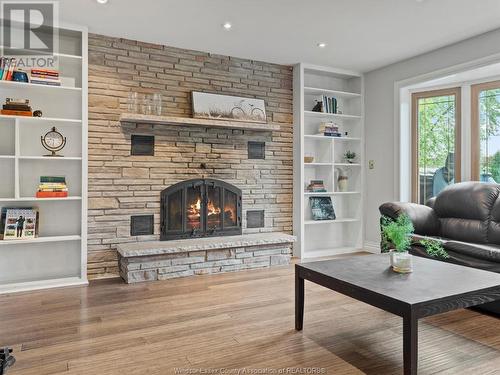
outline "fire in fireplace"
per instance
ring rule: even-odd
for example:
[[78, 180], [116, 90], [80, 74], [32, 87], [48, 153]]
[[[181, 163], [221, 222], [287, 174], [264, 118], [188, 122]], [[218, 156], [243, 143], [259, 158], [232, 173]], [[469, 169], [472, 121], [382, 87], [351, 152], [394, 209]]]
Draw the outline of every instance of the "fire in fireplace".
[[168, 240], [185, 238], [241, 234], [241, 190], [234, 186], [223, 181], [212, 179], [194, 179], [177, 183], [162, 191], [161, 196], [161, 240]]

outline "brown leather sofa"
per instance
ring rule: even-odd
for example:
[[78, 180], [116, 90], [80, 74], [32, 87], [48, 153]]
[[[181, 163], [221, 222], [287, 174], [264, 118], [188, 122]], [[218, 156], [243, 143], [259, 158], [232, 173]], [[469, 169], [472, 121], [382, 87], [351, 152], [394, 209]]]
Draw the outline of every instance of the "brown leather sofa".
[[[491, 183], [469, 182], [464, 182], [448, 186], [434, 198], [430, 199], [425, 205], [399, 202], [387, 203], [382, 204], [379, 208], [380, 213], [384, 216], [395, 219], [403, 213], [408, 215], [415, 228], [415, 236], [410, 252], [415, 255], [430, 258], [418, 241], [427, 238], [432, 238], [440, 241], [450, 257], [446, 259], [437, 259], [443, 261], [500, 273], [500, 185]], [[500, 303], [482, 305], [485, 310], [500, 314]], [[382, 251], [388, 251], [388, 242], [382, 237]]]

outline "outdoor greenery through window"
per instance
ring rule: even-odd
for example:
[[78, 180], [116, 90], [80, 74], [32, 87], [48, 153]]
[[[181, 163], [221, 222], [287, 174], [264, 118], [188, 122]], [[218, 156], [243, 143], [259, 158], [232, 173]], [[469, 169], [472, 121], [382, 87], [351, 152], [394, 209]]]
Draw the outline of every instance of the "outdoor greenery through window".
[[449, 184], [455, 183], [457, 175], [455, 159], [457, 154], [456, 145], [459, 134], [457, 120], [457, 94], [453, 93], [433, 96], [430, 92], [416, 95], [414, 101], [416, 114], [414, 116], [415, 123], [414, 134], [417, 140], [417, 148], [414, 154], [414, 171], [415, 175], [414, 192], [414, 200], [423, 205], [430, 198], [436, 195]]
[[481, 91], [479, 95], [479, 130], [480, 152], [480, 181], [500, 183], [500, 88], [487, 90]]

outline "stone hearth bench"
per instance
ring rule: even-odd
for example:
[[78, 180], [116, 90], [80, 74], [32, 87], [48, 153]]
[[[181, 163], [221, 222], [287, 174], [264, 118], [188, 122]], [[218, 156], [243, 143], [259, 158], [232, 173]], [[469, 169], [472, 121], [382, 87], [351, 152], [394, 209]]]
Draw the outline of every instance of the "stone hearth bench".
[[156, 280], [163, 280], [187, 276], [240, 270], [289, 264], [292, 252], [292, 245], [297, 240], [294, 236], [283, 233], [270, 233], [246, 234], [234, 236], [212, 237], [165, 241], [154, 241], [122, 244], [118, 246], [118, 258], [121, 277], [128, 283], [133, 283]]

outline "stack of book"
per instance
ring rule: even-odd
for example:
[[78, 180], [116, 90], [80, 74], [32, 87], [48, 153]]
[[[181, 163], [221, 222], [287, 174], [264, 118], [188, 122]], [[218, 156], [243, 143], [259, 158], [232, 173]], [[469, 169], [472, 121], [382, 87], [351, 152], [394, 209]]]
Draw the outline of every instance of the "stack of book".
[[56, 86], [61, 86], [61, 82], [59, 78], [59, 71], [55, 70], [47, 69], [33, 68], [30, 72], [30, 83], [37, 84]]
[[324, 185], [324, 184], [323, 180], [311, 180], [308, 186], [307, 187], [307, 192], [325, 192], [327, 191]]
[[4, 80], [11, 81], [12, 79], [13, 74], [17, 64], [17, 62], [15, 58], [9, 58], [3, 57], [1, 58], [0, 59], [0, 80]]
[[30, 106], [30, 103], [28, 99], [20, 99], [6, 98], [6, 102], [3, 106], [1, 112], [2, 115], [25, 116], [32, 117], [32, 110]]
[[320, 133], [325, 136], [337, 137], [341, 137], [341, 133], [340, 133], [338, 125], [332, 122], [324, 122], [320, 124], [319, 129], [319, 133]]
[[67, 188], [65, 177], [61, 176], [40, 176], [40, 182], [36, 196], [38, 198], [61, 198], [68, 197], [68, 186]]
[[322, 99], [322, 112], [327, 113], [336, 114], [338, 109], [337, 104], [337, 99], [333, 97], [329, 97], [323, 94]]

